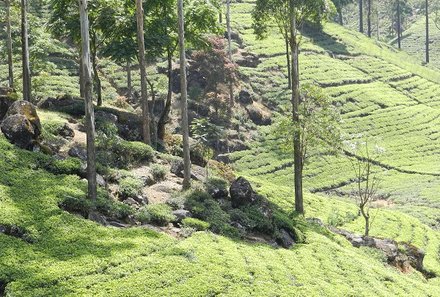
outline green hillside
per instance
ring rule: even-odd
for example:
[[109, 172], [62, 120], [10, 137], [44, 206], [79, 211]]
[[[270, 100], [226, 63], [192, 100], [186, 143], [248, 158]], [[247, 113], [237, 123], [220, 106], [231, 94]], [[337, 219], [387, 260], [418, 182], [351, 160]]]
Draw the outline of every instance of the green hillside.
[[[421, 62], [425, 62], [425, 53], [426, 31], [426, 22], [424, 18], [420, 18], [415, 22], [403, 33], [402, 48], [405, 52], [407, 52], [413, 56], [418, 58]], [[440, 67], [440, 61], [438, 57], [439, 50], [438, 47], [438, 41], [440, 37], [440, 31], [437, 27], [434, 21], [435, 17], [433, 13], [430, 17], [430, 24], [429, 22], [430, 30], [430, 61], [429, 65], [437, 68]]]
[[[264, 244], [217, 235], [208, 231], [197, 232], [185, 239], [177, 238], [142, 227], [121, 228], [105, 227], [62, 210], [58, 205], [68, 196], [85, 196], [87, 184], [76, 175], [55, 175], [42, 164], [46, 157], [42, 154], [18, 149], [0, 135], [0, 226], [13, 225], [22, 227], [28, 237], [18, 238], [0, 233], [0, 288], [5, 285], [7, 296], [241, 296], [440, 296], [440, 100], [440, 72], [421, 66], [416, 58], [333, 23], [326, 23], [321, 33], [307, 28], [303, 33], [300, 58], [301, 84], [314, 83], [324, 88], [342, 113], [342, 130], [346, 140], [353, 140], [360, 134], [368, 136], [370, 144], [382, 147], [384, 151], [374, 169], [381, 179], [380, 193], [386, 203], [373, 211], [375, 218], [371, 233], [375, 236], [411, 243], [426, 252], [424, 267], [437, 277], [427, 278], [415, 269], [405, 273], [387, 264], [381, 252], [371, 248], [355, 248], [344, 238], [317, 225], [298, 218], [298, 226], [306, 237], [305, 243], [296, 244], [290, 249], [283, 249]], [[313, 151], [305, 170], [305, 196], [306, 218], [319, 218], [326, 224], [337, 219], [341, 228], [358, 233], [363, 233], [363, 222], [354, 201], [347, 196], [353, 189], [354, 176], [349, 157], [343, 154], [336, 156], [322, 149]], [[239, 67], [240, 78], [265, 105], [273, 110], [274, 123], [290, 99], [286, 86], [286, 66], [283, 41], [274, 26], [268, 39], [256, 40], [251, 27], [251, 11], [255, 1], [245, 0], [232, 5], [233, 27], [243, 40], [243, 50], [257, 54], [262, 62], [256, 67]], [[279, 149], [279, 139], [274, 139], [273, 126], [258, 127], [258, 138], [249, 143], [250, 149], [232, 153], [230, 157], [236, 174], [248, 178], [259, 193], [288, 214], [293, 211], [293, 158]], [[45, 63], [51, 63], [51, 69], [41, 72], [41, 96], [53, 96], [66, 93], [78, 96], [75, 51], [66, 45], [47, 37], [54, 47]], [[105, 105], [110, 106], [126, 84], [123, 68], [103, 58], [101, 68], [104, 83]], [[43, 127], [66, 122], [69, 115], [40, 110]], [[165, 93], [164, 75], [155, 75], [160, 95]], [[6, 80], [6, 66], [0, 67], [0, 85]], [[135, 87], [139, 86], [139, 78], [135, 77]], [[157, 158], [171, 158], [157, 154]]]

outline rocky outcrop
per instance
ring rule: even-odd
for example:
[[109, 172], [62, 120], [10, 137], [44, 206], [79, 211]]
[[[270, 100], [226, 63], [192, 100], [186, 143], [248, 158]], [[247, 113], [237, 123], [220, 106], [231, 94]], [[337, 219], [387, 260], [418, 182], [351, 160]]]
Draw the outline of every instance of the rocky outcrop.
[[407, 272], [413, 269], [415, 269], [423, 274], [428, 278], [435, 277], [432, 273], [425, 270], [423, 263], [425, 255], [424, 251], [410, 244], [402, 242], [401, 244], [393, 240], [368, 236], [363, 236], [344, 230], [333, 227], [329, 227], [329, 230], [335, 233], [343, 236], [355, 247], [368, 247], [377, 249], [383, 252], [389, 264], [395, 266], [403, 272]]
[[266, 125], [270, 125], [272, 123], [271, 116], [270, 112], [266, 111], [257, 105], [253, 104], [255, 105], [249, 105], [246, 109], [248, 113], [250, 119], [257, 125], [266, 126]]
[[9, 141], [21, 148], [31, 150], [38, 144], [41, 133], [41, 124], [34, 105], [26, 101], [15, 101], [9, 108], [1, 124], [1, 130]]
[[235, 62], [240, 66], [244, 67], [255, 68], [260, 64], [260, 60], [258, 56], [252, 53], [244, 52], [243, 52], [241, 57], [236, 60]]
[[248, 90], [243, 89], [243, 90], [240, 91], [238, 98], [239, 102], [244, 105], [248, 105], [253, 103], [253, 100], [251, 94]]
[[230, 193], [232, 205], [235, 208], [248, 205], [254, 203], [258, 200], [258, 195], [254, 192], [250, 183], [243, 177], [240, 177], [232, 183], [230, 187]]
[[14, 90], [7, 88], [0, 88], [0, 121], [2, 121], [6, 114], [9, 108], [16, 100], [15, 100], [9, 95], [14, 92], [12, 91]]

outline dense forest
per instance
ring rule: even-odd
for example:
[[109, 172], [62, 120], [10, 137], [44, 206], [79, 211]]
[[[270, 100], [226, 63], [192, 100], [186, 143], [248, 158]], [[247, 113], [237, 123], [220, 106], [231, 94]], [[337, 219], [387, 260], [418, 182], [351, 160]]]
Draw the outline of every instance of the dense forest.
[[0, 296], [38, 296], [440, 296], [440, 0], [6, 0], [0, 0]]

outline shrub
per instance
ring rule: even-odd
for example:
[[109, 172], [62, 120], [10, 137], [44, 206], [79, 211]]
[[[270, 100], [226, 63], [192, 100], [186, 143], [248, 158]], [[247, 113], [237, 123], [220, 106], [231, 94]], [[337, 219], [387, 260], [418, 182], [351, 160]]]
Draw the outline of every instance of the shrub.
[[133, 214], [133, 209], [129, 206], [119, 202], [111, 200], [103, 195], [99, 195], [95, 203], [85, 197], [79, 197], [67, 196], [59, 203], [59, 207], [69, 212], [80, 213], [83, 217], [87, 218], [90, 211], [94, 208], [99, 212], [107, 216], [114, 218], [123, 220], [127, 219], [129, 215]]
[[115, 149], [114, 147], [114, 152], [123, 158], [129, 164], [138, 164], [144, 162], [149, 162], [153, 160], [154, 154], [154, 150], [150, 146], [145, 144], [141, 142], [131, 142], [123, 140], [119, 140], [116, 144]]
[[198, 231], [203, 231], [207, 230], [210, 226], [211, 225], [207, 222], [194, 218], [184, 218], [182, 222], [184, 227], [192, 228]]
[[229, 214], [222, 209], [217, 201], [216, 201], [207, 193], [203, 191], [197, 190], [190, 193], [186, 198], [185, 207], [197, 218], [210, 223], [210, 230], [216, 233], [223, 235], [234, 237], [240, 237], [240, 232], [236, 228], [230, 225], [230, 218]]
[[172, 213], [172, 209], [169, 205], [165, 204], [156, 204], [152, 205], [149, 205], [140, 210], [137, 217], [142, 223], [153, 223], [162, 226], [166, 225], [175, 219], [175, 217]]
[[150, 223], [151, 221], [151, 216], [149, 212], [144, 208], [140, 210], [135, 214], [135, 216], [136, 220], [142, 223]]
[[123, 197], [124, 198], [130, 197], [134, 197], [140, 195], [143, 186], [143, 182], [141, 180], [131, 177], [124, 177], [119, 183], [119, 191]]
[[97, 147], [97, 158], [99, 162], [119, 168], [126, 168], [134, 165], [138, 165], [152, 160], [154, 156], [154, 150], [149, 146], [141, 142], [132, 142], [121, 139], [118, 137], [109, 137], [102, 135], [98, 138]]
[[218, 189], [219, 190], [226, 193], [228, 192], [228, 183], [226, 180], [219, 178], [210, 178], [205, 181], [205, 187], [208, 193], [212, 193], [214, 191]]
[[273, 221], [265, 216], [257, 205], [251, 205], [243, 208], [243, 210], [247, 217], [249, 222], [250, 222], [250, 226], [252, 230], [260, 232], [267, 234], [272, 234], [274, 231]]
[[84, 176], [84, 170], [82, 170], [81, 161], [76, 158], [67, 158], [63, 160], [58, 160], [51, 157], [41, 158], [39, 161], [39, 166], [48, 171], [54, 174], [58, 174], [75, 175]]
[[185, 201], [186, 199], [184, 196], [180, 195], [178, 196], [172, 197], [167, 200], [166, 203], [167, 204], [175, 210], [184, 208]]
[[273, 215], [274, 222], [275, 226], [279, 229], [284, 229], [288, 231], [293, 235], [293, 239], [294, 239], [296, 243], [303, 243], [306, 241], [306, 237], [304, 233], [298, 228], [297, 227], [295, 222], [294, 219], [289, 217], [289, 215], [283, 212], [279, 211], [275, 211]]
[[155, 165], [151, 166], [151, 172], [155, 181], [159, 181], [164, 180], [167, 173], [167, 169], [163, 166], [158, 164], [153, 164]]
[[234, 171], [230, 165], [226, 164], [213, 160], [209, 160], [209, 165], [213, 173], [219, 176], [225, 180], [231, 182], [233, 182], [236, 178]]
[[59, 203], [59, 207], [69, 212], [78, 213], [84, 217], [87, 217], [92, 205], [93, 205], [92, 201], [83, 197], [65, 196], [61, 202]]
[[341, 213], [340, 211], [336, 209], [332, 209], [327, 219], [327, 223], [332, 226], [337, 227], [344, 225], [346, 223], [354, 221], [357, 217], [358, 216], [350, 212]]

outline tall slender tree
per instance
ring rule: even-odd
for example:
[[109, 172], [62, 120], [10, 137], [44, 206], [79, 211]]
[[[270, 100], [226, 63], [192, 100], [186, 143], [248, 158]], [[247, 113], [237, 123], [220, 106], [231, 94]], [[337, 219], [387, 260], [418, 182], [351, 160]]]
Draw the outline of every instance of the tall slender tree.
[[[226, 3], [227, 8], [226, 15], [227, 30], [228, 48], [228, 57], [231, 62], [233, 61], [232, 58], [232, 48], [231, 27], [231, 19], [230, 4], [231, 0], [227, 0]], [[233, 83], [231, 80], [228, 85], [229, 89], [229, 108], [228, 106], [229, 119], [233, 118], [232, 117], [232, 109], [234, 105], [234, 96]]]
[[7, 45], [7, 49], [8, 71], [8, 80], [9, 86], [10, 88], [14, 88], [14, 84], [13, 57], [12, 38], [11, 27], [11, 18], [10, 7], [11, 5], [10, 0], [6, 0], [5, 2], [6, 6], [6, 25], [7, 41], [6, 39]]
[[425, 0], [425, 15], [426, 21], [425, 19], [426, 27], [426, 55], [425, 62], [428, 63], [430, 62], [430, 47], [429, 28], [429, 7], [428, 0]]
[[343, 15], [342, 11], [345, 6], [349, 4], [354, 2], [356, 0], [333, 0], [333, 2], [336, 8], [336, 10], [338, 14], [338, 20], [340, 25], [343, 25]]
[[367, 20], [367, 31], [368, 37], [371, 37], [372, 33], [372, 20], [371, 22], [372, 14], [372, 0], [368, 0]]
[[32, 101], [31, 88], [31, 75], [29, 57], [29, 53], [28, 30], [27, 7], [27, 0], [21, 0], [21, 30], [22, 52], [22, 59], [23, 93], [23, 99], [27, 101]]
[[301, 119], [299, 114], [300, 98], [299, 50], [300, 42], [299, 30], [307, 20], [318, 25], [326, 15], [326, 0], [304, 0], [300, 1], [294, 0], [290, 0], [287, 2], [283, 0], [258, 0], [253, 12], [253, 26], [258, 39], [267, 36], [269, 20], [275, 20], [280, 28], [283, 28], [288, 37], [291, 54], [291, 67], [292, 81], [291, 90], [292, 120], [295, 125], [293, 139], [294, 169], [295, 209], [299, 214], [304, 214], [303, 184], [302, 186], [304, 159], [303, 161], [302, 139], [299, 127]]
[[365, 0], [359, 0], [359, 6], [358, 4], [359, 8], [359, 32], [364, 33], [364, 27], [363, 10], [363, 1]]
[[92, 94], [92, 86], [93, 86], [91, 65], [90, 56], [89, 20], [88, 17], [88, 5], [87, 0], [79, 0], [80, 20], [81, 42], [81, 67], [84, 75], [85, 109], [86, 134], [87, 136], [87, 169], [88, 191], [88, 198], [96, 201], [97, 193], [96, 167], [95, 156], [95, 127], [94, 110]]
[[146, 144], [151, 145], [150, 122], [148, 99], [147, 77], [146, 68], [145, 48], [144, 37], [144, 12], [142, 4], [142, 0], [136, 0], [136, 10], [137, 28], [138, 50], [138, 57], [140, 66], [141, 88], [141, 95], [142, 117], [142, 131], [143, 139]]
[[401, 49], [401, 9], [400, 0], [396, 0], [397, 2], [397, 29], [397, 34], [398, 48]]
[[184, 167], [184, 174], [183, 189], [187, 189], [191, 187], [191, 162], [190, 158], [189, 135], [188, 110], [187, 101], [187, 78], [186, 63], [185, 40], [185, 24], [184, 13], [183, 0], [178, 0], [178, 23], [179, 32], [178, 30], [179, 41], [180, 63], [181, 89], [181, 128], [183, 136], [183, 145]]

